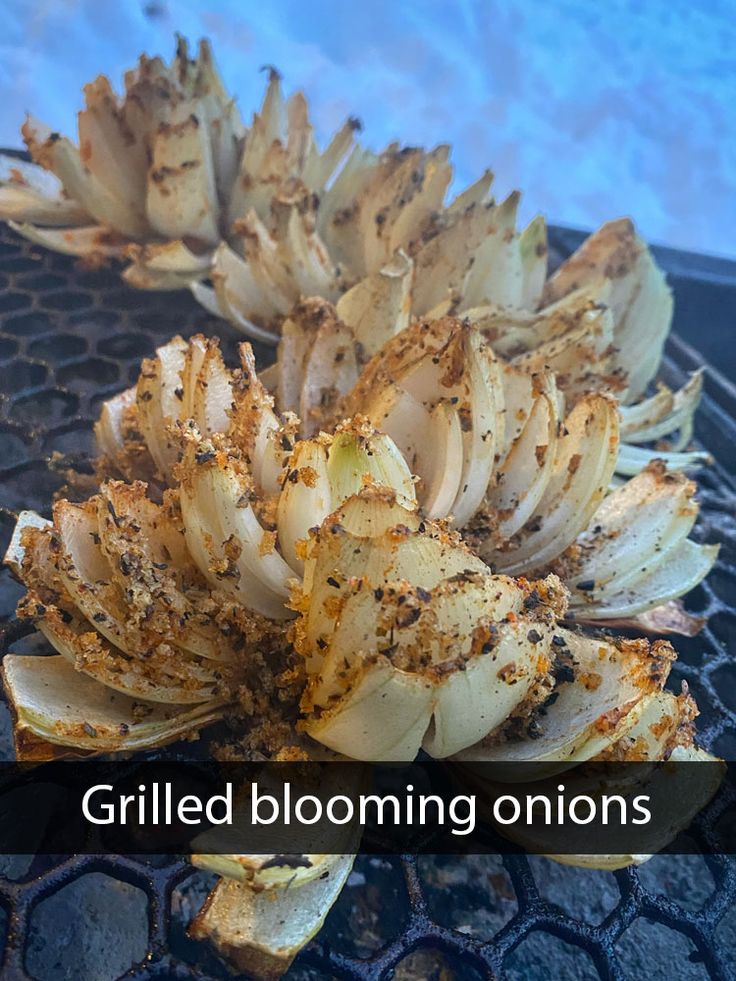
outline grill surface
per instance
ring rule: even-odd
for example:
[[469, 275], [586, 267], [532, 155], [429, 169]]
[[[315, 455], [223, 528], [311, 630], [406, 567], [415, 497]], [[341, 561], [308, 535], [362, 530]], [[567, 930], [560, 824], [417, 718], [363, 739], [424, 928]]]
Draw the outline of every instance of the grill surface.
[[[661, 857], [642, 869], [609, 874], [560, 869], [541, 859], [484, 857], [459, 859], [358, 859], [354, 876], [319, 936], [298, 958], [288, 977], [372, 979], [438, 976], [443, 964], [462, 978], [525, 977], [618, 978], [647, 975], [726, 979], [736, 977], [732, 954], [736, 943], [736, 861], [722, 856], [692, 857], [698, 868], [682, 857]], [[91, 427], [101, 401], [136, 378], [140, 361], [173, 334], [220, 333], [226, 358], [232, 360], [239, 337], [220, 321], [213, 321], [185, 294], [144, 294], [125, 289], [114, 270], [76, 268], [73, 260], [33, 248], [0, 225], [0, 545], [4, 551], [18, 509], [35, 508], [47, 514], [52, 495], [64, 482], [64, 468], [87, 466], [92, 446]], [[715, 572], [687, 600], [691, 611], [710, 615], [708, 628], [697, 638], [675, 640], [680, 658], [673, 672], [674, 685], [686, 679], [700, 706], [701, 743], [722, 756], [736, 759], [736, 666], [727, 649], [736, 636], [736, 503], [735, 496], [736, 390], [710, 372], [696, 434], [720, 461], [701, 476], [702, 516], [696, 533], [704, 540], [722, 540], [723, 546]], [[142, 890], [148, 903], [148, 955], [125, 977], [206, 979], [229, 976], [209, 949], [186, 938], [183, 923], [198, 906], [188, 895], [202, 878], [185, 861], [86, 856], [33, 859], [23, 873], [0, 876], [0, 898], [5, 930], [2, 978], [30, 978], [29, 948], [40, 904], [89, 872], [97, 872]], [[0, 636], [2, 652], [27, 648], [29, 627], [11, 620], [20, 589], [5, 569], [0, 574], [0, 615], [9, 618]], [[664, 372], [676, 384], [701, 361], [693, 350], [673, 336]], [[563, 254], [576, 244], [574, 233], [558, 231], [553, 242]], [[721, 268], [721, 288], [736, 291], [736, 277]], [[706, 832], [697, 827], [693, 833], [695, 853]], [[267, 363], [271, 352], [255, 347], [260, 363]], [[675, 325], [697, 333], [699, 322]], [[686, 871], [684, 887], [676, 878]]]

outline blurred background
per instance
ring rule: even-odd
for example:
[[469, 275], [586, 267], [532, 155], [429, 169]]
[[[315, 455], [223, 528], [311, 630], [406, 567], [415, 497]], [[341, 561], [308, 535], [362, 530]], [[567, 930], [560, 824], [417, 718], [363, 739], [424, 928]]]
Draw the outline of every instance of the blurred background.
[[227, 87], [236, 92], [246, 120], [260, 103], [265, 83], [260, 66], [273, 63], [283, 74], [287, 92], [303, 87], [310, 100], [318, 135], [324, 140], [348, 114], [362, 119], [365, 143], [377, 150], [395, 137], [412, 144], [452, 143], [457, 188], [473, 180], [489, 165], [496, 174], [496, 196], [517, 187], [524, 191], [522, 219], [541, 211], [554, 223], [588, 229], [619, 215], [630, 214], [650, 242], [736, 257], [736, 18], [733, 0], [385, 0], [364, 3], [292, 0], [4, 0], [0, 61], [0, 145], [20, 146], [19, 126], [27, 109], [56, 129], [74, 136], [82, 85], [104, 71], [116, 86], [141, 51], [172, 56], [175, 30], [194, 40], [210, 35]]

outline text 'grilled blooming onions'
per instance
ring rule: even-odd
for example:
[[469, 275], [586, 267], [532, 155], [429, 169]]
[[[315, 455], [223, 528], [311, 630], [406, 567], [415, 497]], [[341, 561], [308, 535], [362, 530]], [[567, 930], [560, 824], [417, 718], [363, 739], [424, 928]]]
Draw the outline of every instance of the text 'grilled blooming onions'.
[[[251, 346], [242, 344], [240, 368], [226, 369], [216, 340], [175, 338], [144, 363], [137, 385], [105, 403], [98, 426], [100, 491], [83, 503], [56, 502], [51, 523], [32, 512], [21, 513], [6, 559], [27, 588], [19, 613], [33, 620], [58, 654], [47, 658], [9, 654], [2, 665], [20, 759], [163, 746], [243, 708], [260, 684], [266, 705], [275, 700], [274, 676], [286, 679], [281, 711], [297, 752], [315, 760], [329, 750], [358, 759], [411, 760], [421, 748], [439, 759], [532, 762], [553, 774], [588, 760], [708, 759], [694, 744], [693, 699], [663, 690], [675, 652], [667, 642], [603, 637], [571, 625], [635, 625], [655, 631], [694, 628], [676, 601], [708, 574], [718, 551], [688, 537], [698, 514], [694, 483], [683, 474], [708, 459], [689, 447], [703, 377], [697, 373], [677, 392], [661, 384], [652, 392], [672, 318], [672, 296], [662, 273], [627, 218], [605, 224], [550, 276], [544, 219], [517, 230], [518, 192], [495, 202], [490, 172], [446, 204], [452, 173], [446, 146], [427, 151], [393, 145], [376, 155], [356, 143], [357, 124], [350, 119], [322, 152], [316, 144], [303, 95], [284, 101], [278, 73], [271, 69], [264, 103], [248, 129], [221, 83], [205, 41], [193, 61], [181, 40], [172, 64], [142, 56], [119, 99], [104, 76], [86, 87], [77, 146], [29, 117], [22, 131], [34, 163], [0, 156], [0, 216], [33, 242], [89, 260], [126, 259], [125, 281], [140, 288], [190, 288], [200, 304], [248, 335], [279, 345], [276, 364], [257, 375]], [[304, 856], [304, 872], [265, 875], [263, 857], [202, 855], [194, 861], [225, 875], [192, 928], [240, 969], [276, 978], [320, 926], [351, 870], [352, 855]], [[561, 861], [615, 868], [648, 856], [554, 856]]]

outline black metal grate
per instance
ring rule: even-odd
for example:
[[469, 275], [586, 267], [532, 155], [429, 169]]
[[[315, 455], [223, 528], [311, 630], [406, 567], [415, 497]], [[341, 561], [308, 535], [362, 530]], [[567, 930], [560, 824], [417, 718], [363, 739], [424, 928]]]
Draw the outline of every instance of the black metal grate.
[[[289, 977], [372, 979], [438, 976], [441, 963], [462, 978], [522, 977], [621, 978], [633, 976], [631, 928], [642, 922], [651, 931], [669, 930], [660, 956], [654, 946], [643, 951], [648, 976], [728, 979], [736, 976], [732, 955], [736, 942], [736, 862], [720, 855], [698, 858], [700, 872], [683, 887], [672, 883], [677, 858], [656, 858], [657, 872], [628, 870], [612, 874], [553, 869], [542, 859], [484, 857], [459, 859], [358, 859], [354, 876], [317, 939], [298, 957]], [[2, 226], [0, 230], [0, 547], [5, 548], [18, 509], [30, 506], [48, 514], [52, 494], [64, 481], [64, 467], [84, 467], [91, 451], [91, 426], [102, 400], [135, 379], [141, 359], [175, 332], [187, 336], [198, 330], [220, 334], [228, 358], [240, 338], [223, 323], [209, 318], [186, 294], [144, 294], [125, 289], [114, 270], [77, 268], [73, 260], [31, 247]], [[700, 729], [703, 744], [723, 756], [736, 759], [736, 665], [728, 650], [736, 638], [736, 499], [735, 495], [736, 391], [713, 372], [698, 423], [698, 438], [714, 452], [720, 463], [702, 476], [702, 517], [696, 533], [704, 539], [724, 542], [713, 576], [690, 597], [689, 608], [710, 616], [708, 628], [697, 638], [677, 640], [680, 657], [672, 680], [686, 679], [701, 708]], [[125, 976], [143, 978], [220, 978], [229, 976], [208, 947], [187, 939], [183, 928], [189, 893], [203, 877], [179, 857], [163, 864], [131, 857], [60, 856], [57, 861], [35, 858], [21, 875], [0, 875], [0, 906], [6, 917], [2, 978], [30, 978], [29, 946], [40, 905], [89, 873], [100, 873], [141, 890], [148, 904], [147, 955]], [[28, 627], [11, 620], [20, 589], [5, 569], [0, 574], [0, 615], [8, 619], [1, 634], [2, 653], [29, 645]], [[669, 345], [666, 372], [674, 384], [699, 363], [695, 352], [674, 336]], [[594, 918], [588, 900], [602, 882], [607, 898]], [[557, 245], [564, 253], [572, 244], [571, 233], [558, 232]], [[271, 352], [255, 347], [264, 364]], [[703, 902], [688, 901], [699, 888]], [[694, 851], [704, 830], [694, 831]], [[736, 297], [736, 275], [730, 284]]]

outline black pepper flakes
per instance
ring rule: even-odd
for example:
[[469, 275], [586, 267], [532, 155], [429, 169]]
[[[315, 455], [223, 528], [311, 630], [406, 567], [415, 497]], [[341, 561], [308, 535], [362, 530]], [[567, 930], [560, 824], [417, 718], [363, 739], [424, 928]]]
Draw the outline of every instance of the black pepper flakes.
[[542, 599], [537, 589], [533, 589], [525, 599], [524, 606], [527, 611], [530, 611], [535, 609], [542, 604]]
[[106, 499], [106, 506], [109, 513], [116, 527], [120, 527], [121, 522], [112, 503], [109, 499]]
[[575, 676], [572, 658], [568, 651], [557, 655], [553, 664], [551, 672], [557, 684], [570, 683], [575, 680]]
[[421, 614], [421, 608], [417, 607], [413, 607], [402, 611], [397, 617], [396, 621], [399, 627], [406, 627], [410, 626], [418, 620]]

